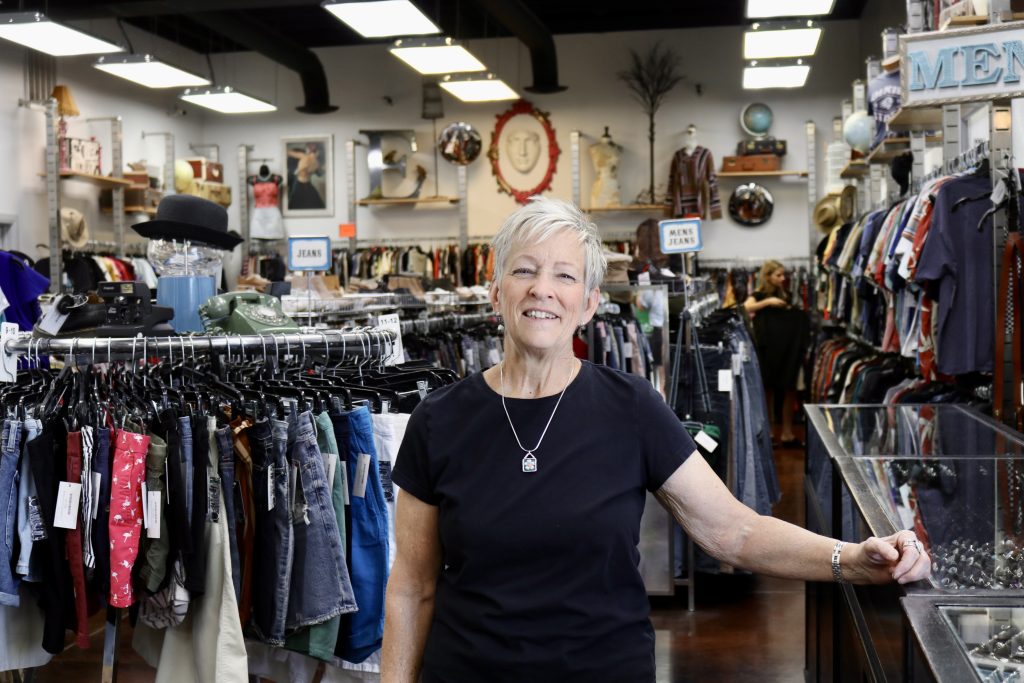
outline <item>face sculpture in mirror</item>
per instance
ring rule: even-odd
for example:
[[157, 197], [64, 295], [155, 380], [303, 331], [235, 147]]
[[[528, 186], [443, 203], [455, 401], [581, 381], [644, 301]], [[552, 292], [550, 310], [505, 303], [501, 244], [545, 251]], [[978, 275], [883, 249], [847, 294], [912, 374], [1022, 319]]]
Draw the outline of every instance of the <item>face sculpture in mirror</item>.
[[755, 183], [741, 184], [733, 192], [729, 201], [729, 214], [734, 221], [743, 226], [756, 226], [764, 224], [770, 219], [773, 212], [774, 202], [772, 195], [766, 188]]
[[476, 160], [482, 149], [482, 138], [479, 132], [470, 124], [463, 122], [455, 122], [447, 126], [442, 130], [437, 143], [442, 157], [447, 161], [456, 165], [467, 165]]

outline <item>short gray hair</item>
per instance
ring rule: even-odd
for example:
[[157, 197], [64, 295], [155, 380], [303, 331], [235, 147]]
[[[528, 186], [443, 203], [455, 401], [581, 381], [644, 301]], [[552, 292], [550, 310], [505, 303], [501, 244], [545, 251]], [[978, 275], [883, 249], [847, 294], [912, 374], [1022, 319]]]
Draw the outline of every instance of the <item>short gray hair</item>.
[[529, 242], [540, 243], [559, 233], [566, 232], [573, 234], [584, 248], [584, 281], [586, 293], [601, 286], [607, 266], [597, 228], [580, 209], [570, 202], [534, 195], [527, 203], [508, 216], [492, 241], [495, 257], [494, 282], [499, 281], [505, 272], [507, 261], [515, 247]]

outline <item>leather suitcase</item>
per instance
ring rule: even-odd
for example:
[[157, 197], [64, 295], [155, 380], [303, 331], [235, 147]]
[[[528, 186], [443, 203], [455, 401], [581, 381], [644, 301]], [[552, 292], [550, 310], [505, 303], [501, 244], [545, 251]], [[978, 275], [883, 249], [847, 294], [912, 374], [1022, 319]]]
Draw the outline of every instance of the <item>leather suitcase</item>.
[[232, 201], [231, 192], [231, 187], [220, 183], [199, 180], [197, 179], [193, 184], [192, 188], [195, 195], [214, 202], [226, 207], [230, 206]]
[[767, 138], [747, 140], [739, 142], [737, 146], [737, 155], [741, 156], [761, 154], [772, 154], [780, 156], [784, 156], [787, 151], [787, 145], [785, 140], [779, 140], [771, 137]]
[[745, 156], [727, 156], [723, 158], [722, 172], [737, 173], [781, 170], [781, 157], [774, 155], [747, 155]]

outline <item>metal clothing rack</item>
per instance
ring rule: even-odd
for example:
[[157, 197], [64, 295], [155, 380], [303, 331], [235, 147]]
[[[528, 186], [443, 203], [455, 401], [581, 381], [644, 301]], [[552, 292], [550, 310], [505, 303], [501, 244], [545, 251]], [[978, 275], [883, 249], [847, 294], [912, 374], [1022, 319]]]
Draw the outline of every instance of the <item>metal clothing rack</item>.
[[774, 260], [784, 264], [807, 265], [812, 257], [808, 256], [764, 257], [756, 257], [703, 258], [697, 257], [696, 262], [698, 267], [748, 267], [754, 265], [760, 265], [769, 260]]
[[81, 247], [66, 247], [65, 250], [73, 253], [88, 253], [105, 252], [116, 253], [119, 257], [146, 256], [147, 243], [143, 242], [136, 242], [121, 244], [115, 241], [93, 240], [89, 240]]
[[[367, 328], [352, 332], [330, 331], [321, 332], [256, 335], [225, 335], [146, 338], [100, 338], [32, 339], [27, 333], [13, 338], [5, 336], [0, 340], [4, 357], [36, 357], [43, 353], [69, 354], [76, 358], [83, 357], [91, 361], [146, 359], [156, 356], [169, 361], [206, 355], [238, 353], [244, 355], [247, 351], [258, 356], [261, 352], [264, 357], [301, 354], [311, 351], [322, 352], [331, 355], [339, 350], [342, 356], [368, 358], [388, 357], [394, 342], [393, 334], [385, 330]], [[105, 625], [101, 683], [114, 683], [116, 677], [119, 631], [124, 608], [108, 607]], [[26, 680], [33, 680], [33, 671], [28, 669]]]
[[946, 159], [936, 168], [919, 179], [915, 179], [911, 184], [911, 194], [919, 193], [924, 184], [940, 177], [966, 171], [976, 166], [990, 155], [991, 147], [989, 140], [982, 140], [973, 147], [954, 157]]
[[420, 333], [425, 334], [441, 331], [462, 329], [474, 325], [495, 319], [494, 313], [476, 313], [472, 314], [452, 314], [433, 316], [421, 319], [404, 320], [400, 321], [402, 334]]

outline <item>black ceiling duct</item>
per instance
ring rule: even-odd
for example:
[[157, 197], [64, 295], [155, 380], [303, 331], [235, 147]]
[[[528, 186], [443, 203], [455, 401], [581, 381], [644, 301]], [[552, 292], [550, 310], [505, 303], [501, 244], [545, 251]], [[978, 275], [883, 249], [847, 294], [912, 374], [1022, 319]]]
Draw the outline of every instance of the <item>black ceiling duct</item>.
[[205, 12], [194, 14], [190, 18], [231, 40], [252, 50], [298, 73], [300, 77], [306, 102], [297, 108], [300, 113], [321, 114], [337, 111], [338, 107], [330, 104], [327, 81], [323, 66], [318, 57], [310, 50], [283, 35], [267, 28], [249, 18], [241, 12]]
[[476, 0], [477, 3], [530, 49], [533, 80], [533, 84], [524, 88], [530, 92], [545, 94], [565, 91], [567, 87], [558, 84], [557, 56], [553, 36], [544, 24], [520, 0]]

